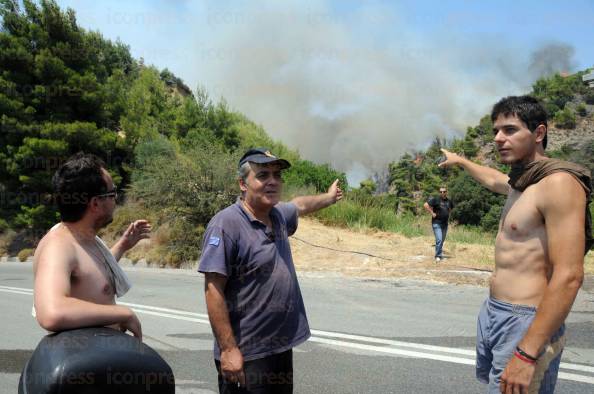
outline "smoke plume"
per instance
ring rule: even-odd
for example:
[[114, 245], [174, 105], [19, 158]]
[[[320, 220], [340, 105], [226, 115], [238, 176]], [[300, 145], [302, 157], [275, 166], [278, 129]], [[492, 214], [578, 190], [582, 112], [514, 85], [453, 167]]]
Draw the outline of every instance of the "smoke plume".
[[448, 138], [463, 135], [467, 126], [477, 124], [480, 117], [489, 112], [490, 106], [502, 96], [524, 93], [538, 77], [562, 70], [571, 71], [573, 48], [564, 44], [550, 44], [531, 53], [488, 37], [460, 37], [445, 31], [437, 37], [428, 37], [410, 28], [400, 16], [380, 5], [363, 3], [356, 13], [333, 12], [325, 2], [309, 3], [294, 0], [279, 2], [234, 2], [232, 8], [207, 12], [206, 21], [212, 31], [208, 39], [198, 40], [190, 51], [188, 63], [200, 71], [185, 73], [196, 77], [189, 81], [202, 83], [213, 98], [224, 97], [232, 108], [239, 110], [264, 127], [271, 136], [300, 151], [303, 157], [318, 163], [328, 163], [346, 173], [354, 185], [397, 159], [407, 150], [425, 148], [436, 136]]
[[574, 54], [574, 48], [569, 45], [561, 43], [551, 43], [536, 50], [532, 53], [531, 58], [530, 70], [533, 75], [541, 76], [545, 76], [553, 74], [556, 72], [568, 72], [574, 69], [575, 65], [572, 59]]

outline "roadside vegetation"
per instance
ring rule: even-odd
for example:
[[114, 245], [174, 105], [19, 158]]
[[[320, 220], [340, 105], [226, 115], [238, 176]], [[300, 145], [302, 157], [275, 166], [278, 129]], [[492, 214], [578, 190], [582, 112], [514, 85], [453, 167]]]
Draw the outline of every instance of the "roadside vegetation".
[[[321, 193], [338, 177], [346, 194], [343, 202], [318, 213], [316, 218], [327, 225], [354, 228], [372, 228], [412, 237], [429, 235], [428, 218], [421, 205], [442, 184], [448, 184], [451, 198], [456, 202], [448, 239], [454, 242], [492, 244], [504, 198], [484, 190], [459, 169], [444, 170], [437, 167], [442, 146], [482, 163], [497, 167], [489, 116], [485, 116], [461, 138], [445, 141], [437, 138], [426, 151], [412, 151], [389, 164], [387, 185], [378, 188], [376, 180], [367, 180], [358, 185], [347, 185], [346, 175], [330, 167], [303, 160], [297, 152], [270, 138], [263, 128], [229, 107], [224, 100], [213, 101], [200, 86], [192, 89], [167, 69], [160, 70], [131, 56], [129, 47], [123, 43], [107, 40], [98, 31], [87, 31], [79, 26], [73, 9], [63, 10], [52, 0], [0, 0], [0, 194], [0, 254], [28, 258], [42, 235], [59, 219], [51, 197], [51, 177], [60, 164], [79, 151], [96, 154], [104, 160], [119, 190], [124, 191], [113, 222], [102, 234], [109, 240], [115, 239], [131, 220], [144, 217], [154, 224], [154, 234], [150, 243], [143, 243], [127, 255], [134, 261], [145, 259], [158, 265], [175, 267], [198, 259], [204, 228], [213, 214], [237, 199], [236, 166], [238, 158], [247, 148], [263, 146], [294, 164], [284, 175], [286, 197], [306, 193]], [[594, 92], [581, 84], [581, 72], [567, 77], [555, 76], [535, 82], [533, 93], [544, 101], [558, 128], [572, 129], [593, 120]], [[585, 140], [577, 144], [567, 144], [551, 152], [553, 156], [575, 161], [594, 169], [594, 142]]]

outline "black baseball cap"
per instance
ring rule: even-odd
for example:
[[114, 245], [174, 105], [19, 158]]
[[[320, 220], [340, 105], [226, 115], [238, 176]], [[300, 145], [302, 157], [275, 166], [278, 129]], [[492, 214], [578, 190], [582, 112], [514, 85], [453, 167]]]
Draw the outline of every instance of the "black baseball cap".
[[239, 167], [241, 167], [244, 163], [249, 162], [260, 164], [277, 163], [281, 165], [281, 169], [288, 169], [291, 165], [288, 161], [277, 157], [272, 154], [268, 149], [264, 148], [254, 148], [248, 150], [242, 157], [239, 161]]

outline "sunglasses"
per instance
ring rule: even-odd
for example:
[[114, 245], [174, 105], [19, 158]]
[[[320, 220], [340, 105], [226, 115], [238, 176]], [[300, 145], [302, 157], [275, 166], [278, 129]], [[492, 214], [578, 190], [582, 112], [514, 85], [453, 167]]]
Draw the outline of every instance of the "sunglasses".
[[117, 199], [118, 193], [117, 194], [117, 189], [115, 186], [114, 189], [110, 190], [105, 193], [94, 196], [96, 197], [103, 198], [107, 198], [112, 197], [115, 199]]

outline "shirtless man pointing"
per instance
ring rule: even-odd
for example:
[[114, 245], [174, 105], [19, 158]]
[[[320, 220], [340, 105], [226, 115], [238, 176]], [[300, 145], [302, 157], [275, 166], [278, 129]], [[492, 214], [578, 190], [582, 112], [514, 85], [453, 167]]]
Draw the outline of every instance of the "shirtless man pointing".
[[146, 220], [138, 220], [130, 225], [116, 244], [109, 250], [102, 240], [96, 236], [97, 232], [111, 222], [116, 203], [117, 192], [112, 179], [101, 160], [92, 155], [77, 154], [59, 168], [53, 179], [57, 202], [62, 221], [46, 234], [36, 248], [34, 259], [34, 309], [38, 323], [47, 331], [55, 331], [94, 326], [110, 326], [124, 331], [129, 330], [135, 337], [142, 338], [141, 324], [132, 309], [115, 304], [115, 296], [121, 296], [131, 287], [128, 279], [117, 263], [120, 257], [142, 239], [149, 237], [150, 225]]
[[440, 166], [460, 166], [490, 191], [508, 195], [502, 214], [495, 245], [495, 266], [490, 285], [490, 296], [483, 305], [479, 314], [477, 332], [477, 379], [489, 385], [489, 393], [553, 393], [564, 343], [564, 323], [583, 281], [584, 251], [591, 247], [591, 221], [586, 207], [590, 201], [591, 183], [589, 171], [575, 164], [547, 158], [543, 155], [547, 140], [547, 123], [546, 112], [536, 99], [529, 96], [504, 98], [495, 105], [492, 112], [494, 139], [502, 162], [513, 166], [509, 176], [494, 169], [479, 165], [443, 149], [446, 159]]

